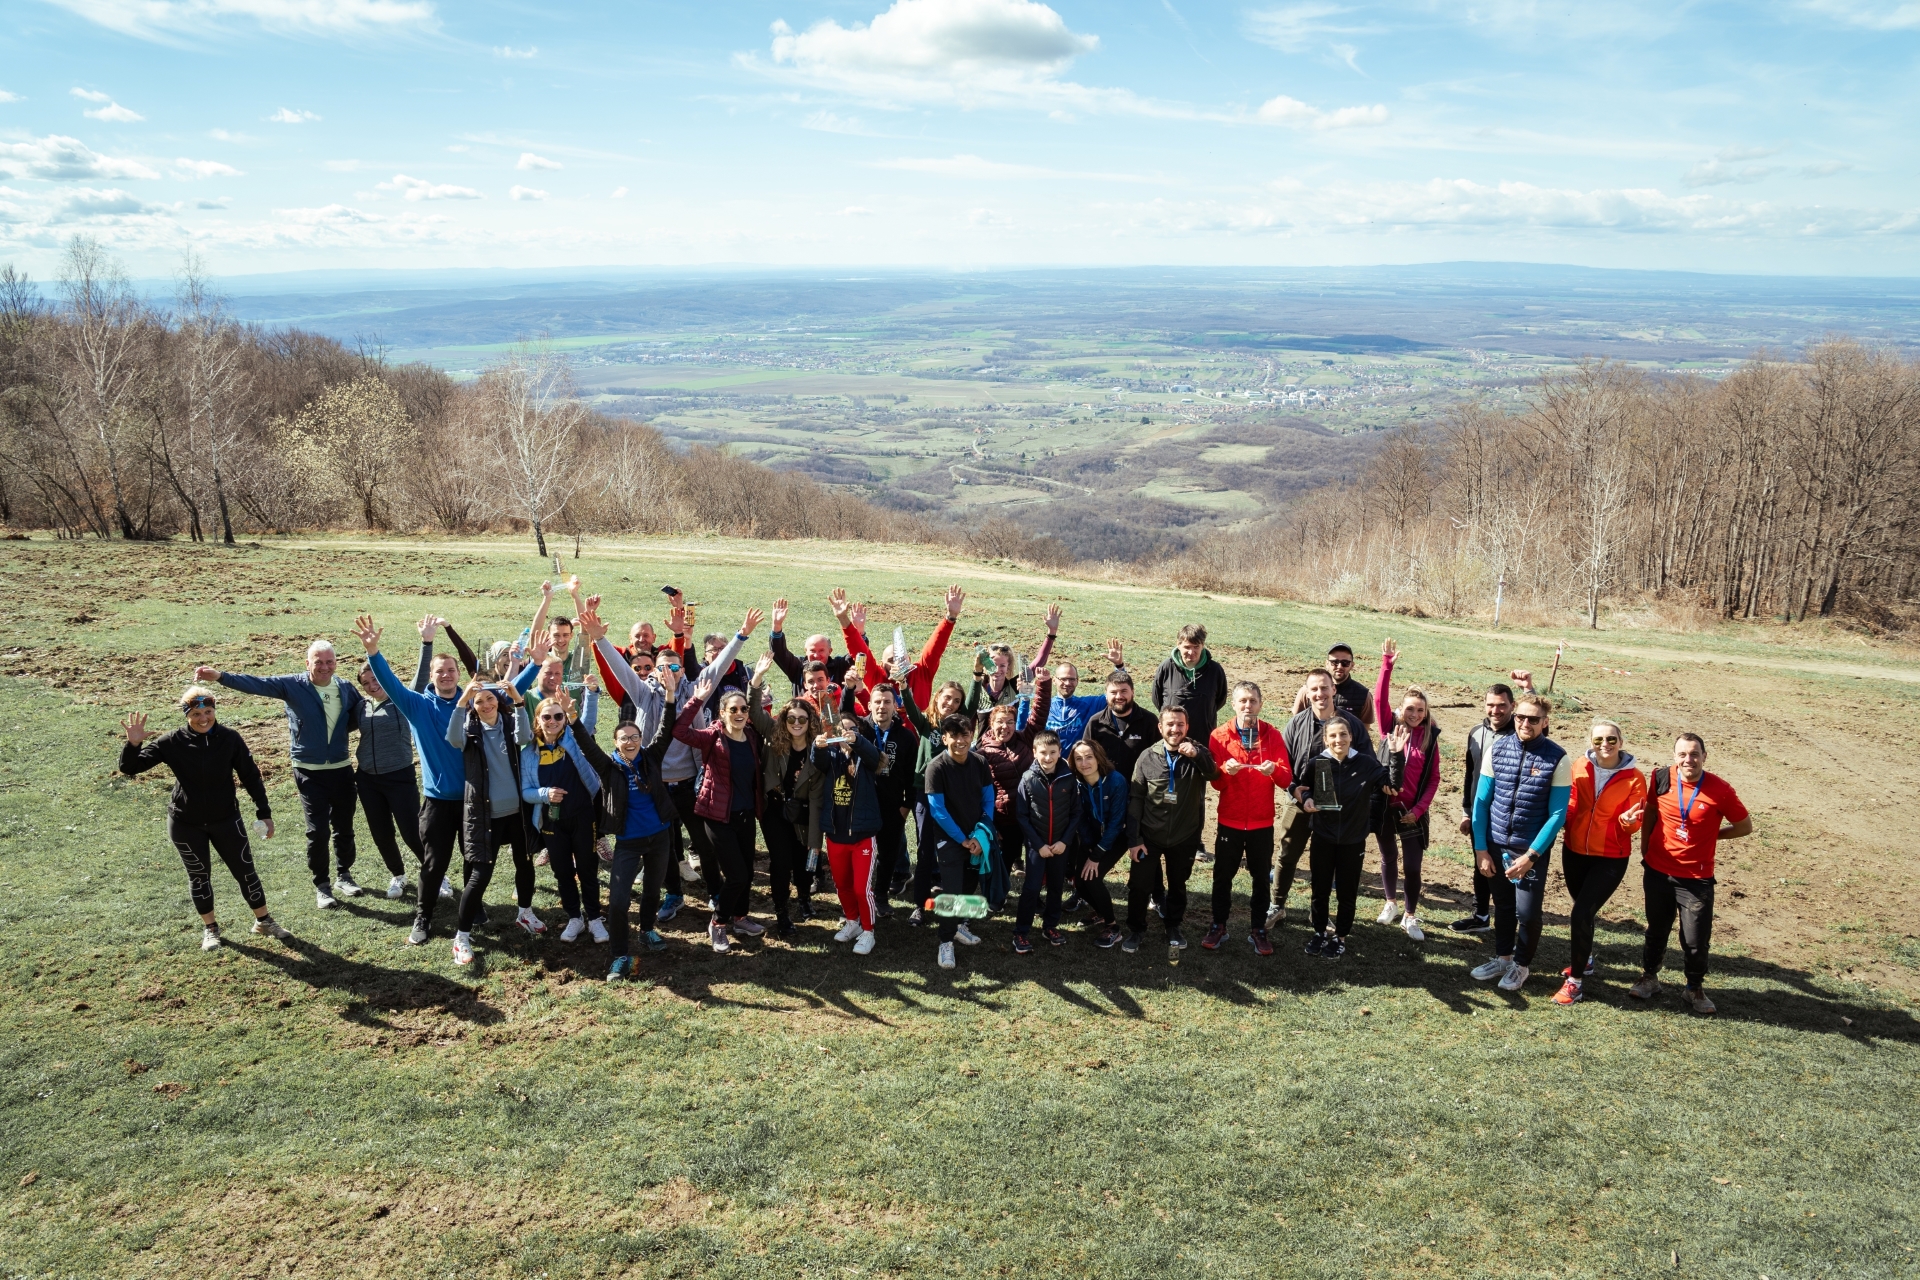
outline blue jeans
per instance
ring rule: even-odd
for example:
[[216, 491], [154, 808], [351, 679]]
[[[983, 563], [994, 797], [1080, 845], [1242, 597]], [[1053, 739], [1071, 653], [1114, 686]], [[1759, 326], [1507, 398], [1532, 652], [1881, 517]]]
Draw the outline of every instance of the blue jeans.
[[[1550, 852], [1537, 854], [1529, 872], [1516, 883], [1498, 867], [1493, 878], [1493, 892], [1496, 956], [1510, 956], [1519, 965], [1530, 966], [1538, 947]], [[1523, 848], [1495, 849], [1491, 851], [1498, 864], [1503, 853], [1515, 859], [1527, 851]]]

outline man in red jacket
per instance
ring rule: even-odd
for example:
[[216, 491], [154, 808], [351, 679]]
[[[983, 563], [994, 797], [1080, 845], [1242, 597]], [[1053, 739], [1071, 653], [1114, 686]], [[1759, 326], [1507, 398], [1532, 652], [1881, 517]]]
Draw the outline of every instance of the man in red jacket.
[[[924, 708], [931, 707], [935, 679], [946, 648], [965, 603], [965, 591], [957, 585], [950, 585], [945, 592], [946, 614], [929, 637], [906, 678], [916, 706]], [[842, 630], [850, 660], [856, 665], [863, 654], [868, 658], [867, 670], [876, 673], [893, 671], [895, 663], [908, 659], [908, 655], [893, 653], [890, 643], [883, 652], [884, 663], [873, 658], [864, 633], [867, 615], [865, 604], [854, 602], [846, 606]]]
[[1226, 937], [1234, 880], [1244, 857], [1252, 883], [1250, 941], [1259, 956], [1273, 954], [1265, 925], [1269, 903], [1278, 799], [1293, 783], [1289, 752], [1280, 729], [1261, 720], [1262, 692], [1257, 684], [1243, 680], [1232, 688], [1233, 720], [1213, 731], [1208, 742], [1218, 770], [1211, 784], [1219, 793], [1212, 900], [1213, 924], [1201, 943], [1204, 949], [1217, 950]]

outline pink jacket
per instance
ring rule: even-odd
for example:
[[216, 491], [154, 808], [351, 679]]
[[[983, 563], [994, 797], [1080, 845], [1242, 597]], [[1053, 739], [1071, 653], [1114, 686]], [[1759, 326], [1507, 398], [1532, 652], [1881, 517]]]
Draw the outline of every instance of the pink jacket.
[[[1404, 776], [1408, 783], [1400, 796], [1391, 800], [1395, 808], [1418, 817], [1427, 811], [1437, 793], [1440, 771], [1437, 758], [1429, 774], [1429, 752], [1437, 756], [1439, 731], [1430, 713], [1423, 732], [1414, 732], [1407, 748]], [[1376, 723], [1383, 737], [1397, 724], [1389, 689], [1394, 660], [1392, 655], [1383, 654], [1379, 677], [1374, 690]], [[1418, 788], [1409, 803], [1408, 788]]]

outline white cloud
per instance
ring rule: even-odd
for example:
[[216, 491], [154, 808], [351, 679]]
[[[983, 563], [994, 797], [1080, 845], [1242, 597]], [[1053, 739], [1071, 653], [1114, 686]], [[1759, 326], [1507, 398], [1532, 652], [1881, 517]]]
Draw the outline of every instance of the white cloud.
[[961, 154], [943, 158], [906, 157], [872, 163], [871, 167], [903, 171], [935, 174], [975, 181], [984, 180], [1055, 179], [1142, 182], [1149, 179], [1130, 174], [1066, 171], [1036, 166], [992, 161], [974, 154]]
[[1299, 3], [1268, 10], [1248, 12], [1245, 16], [1245, 31], [1250, 39], [1286, 53], [1300, 53], [1317, 46], [1328, 37], [1376, 34], [1385, 29], [1377, 25], [1342, 18], [1353, 11], [1345, 6], [1327, 3]]
[[1854, 169], [1854, 164], [1836, 161], [1826, 161], [1803, 166], [1799, 171], [1801, 176], [1818, 178], [1831, 176]]
[[203, 210], [222, 210], [230, 208], [231, 197], [215, 197], [213, 198], [202, 198], [194, 201], [194, 207]]
[[241, 171], [229, 165], [214, 160], [196, 160], [185, 158], [179, 158], [174, 161], [174, 173], [176, 177], [186, 179], [200, 179], [227, 176], [241, 176]]
[[1739, 167], [1718, 157], [1692, 165], [1682, 177], [1686, 186], [1696, 187], [1731, 184], [1731, 183], [1748, 184], [1761, 181], [1778, 171], [1777, 166], [1750, 165]]
[[530, 59], [536, 57], [538, 52], [537, 46], [530, 46], [525, 49], [516, 49], [511, 46], [495, 47], [493, 51], [496, 56], [509, 59]]
[[625, 186], [621, 186], [614, 189], [611, 194], [611, 198], [618, 199], [623, 199], [627, 197], [629, 193], [629, 189]]
[[1869, 0], [1803, 0], [1801, 8], [1843, 25], [1881, 31], [1920, 29], [1920, 4], [1910, 0], [1896, 0], [1892, 3]]
[[560, 170], [564, 167], [559, 162], [549, 159], [529, 151], [522, 152], [516, 164], [516, 168], [521, 171], [544, 170]]
[[474, 189], [450, 184], [437, 184], [397, 173], [391, 181], [377, 184], [379, 189], [401, 192], [408, 201], [455, 199], [465, 200], [482, 198], [481, 193]]
[[95, 24], [141, 39], [172, 41], [184, 35], [214, 33], [241, 21], [275, 32], [346, 37], [413, 28], [429, 29], [436, 25], [434, 6], [426, 0], [49, 0]]
[[219, 128], [215, 128], [208, 131], [208, 136], [216, 140], [233, 144], [252, 144], [260, 140], [251, 135]]
[[144, 203], [127, 191], [116, 188], [107, 189], [79, 188], [67, 195], [60, 203], [55, 220], [68, 221], [94, 217], [134, 215], [157, 212], [156, 207]]
[[1389, 121], [1389, 110], [1382, 104], [1339, 108], [1332, 111], [1323, 111], [1286, 95], [1278, 95], [1262, 104], [1255, 117], [1262, 122], [1298, 127], [1309, 127], [1322, 130], [1383, 125]]
[[270, 122], [294, 125], [320, 120], [322, 117], [311, 111], [302, 109], [298, 110], [282, 107], [265, 119]]
[[295, 223], [308, 226], [346, 226], [378, 224], [387, 221], [381, 217], [341, 204], [335, 203], [316, 208], [291, 208], [274, 210], [276, 215]]
[[112, 100], [110, 95], [100, 91], [86, 89], [74, 86], [70, 91], [70, 96], [97, 103], [104, 103]]
[[821, 110], [808, 115], [801, 123], [801, 127], [815, 131], [856, 136], [877, 136], [856, 117], [843, 117], [831, 111]]
[[107, 106], [83, 111], [85, 117], [111, 123], [131, 123], [143, 121], [145, 117], [117, 103], [111, 103]]
[[510, 199], [517, 201], [545, 201], [548, 197], [548, 191], [516, 185], [511, 188], [509, 193]]
[[968, 220], [971, 225], [978, 227], [1004, 228], [1014, 226], [1012, 218], [987, 208], [976, 208], [970, 211]]
[[0, 89], [0, 104], [19, 102], [25, 100], [23, 95]]
[[0, 143], [0, 171], [12, 176], [53, 180], [72, 180], [157, 179], [159, 173], [137, 161], [99, 155], [77, 139], [61, 135], [48, 136], [24, 143]]

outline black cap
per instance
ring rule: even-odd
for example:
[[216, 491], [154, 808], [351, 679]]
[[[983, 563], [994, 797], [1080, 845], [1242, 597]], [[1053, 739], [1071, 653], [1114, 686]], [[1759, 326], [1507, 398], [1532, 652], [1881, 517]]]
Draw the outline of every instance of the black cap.
[[1345, 651], [1350, 657], [1355, 653], [1350, 645], [1343, 642], [1332, 645], [1327, 652], [1330, 657], [1333, 653]]

